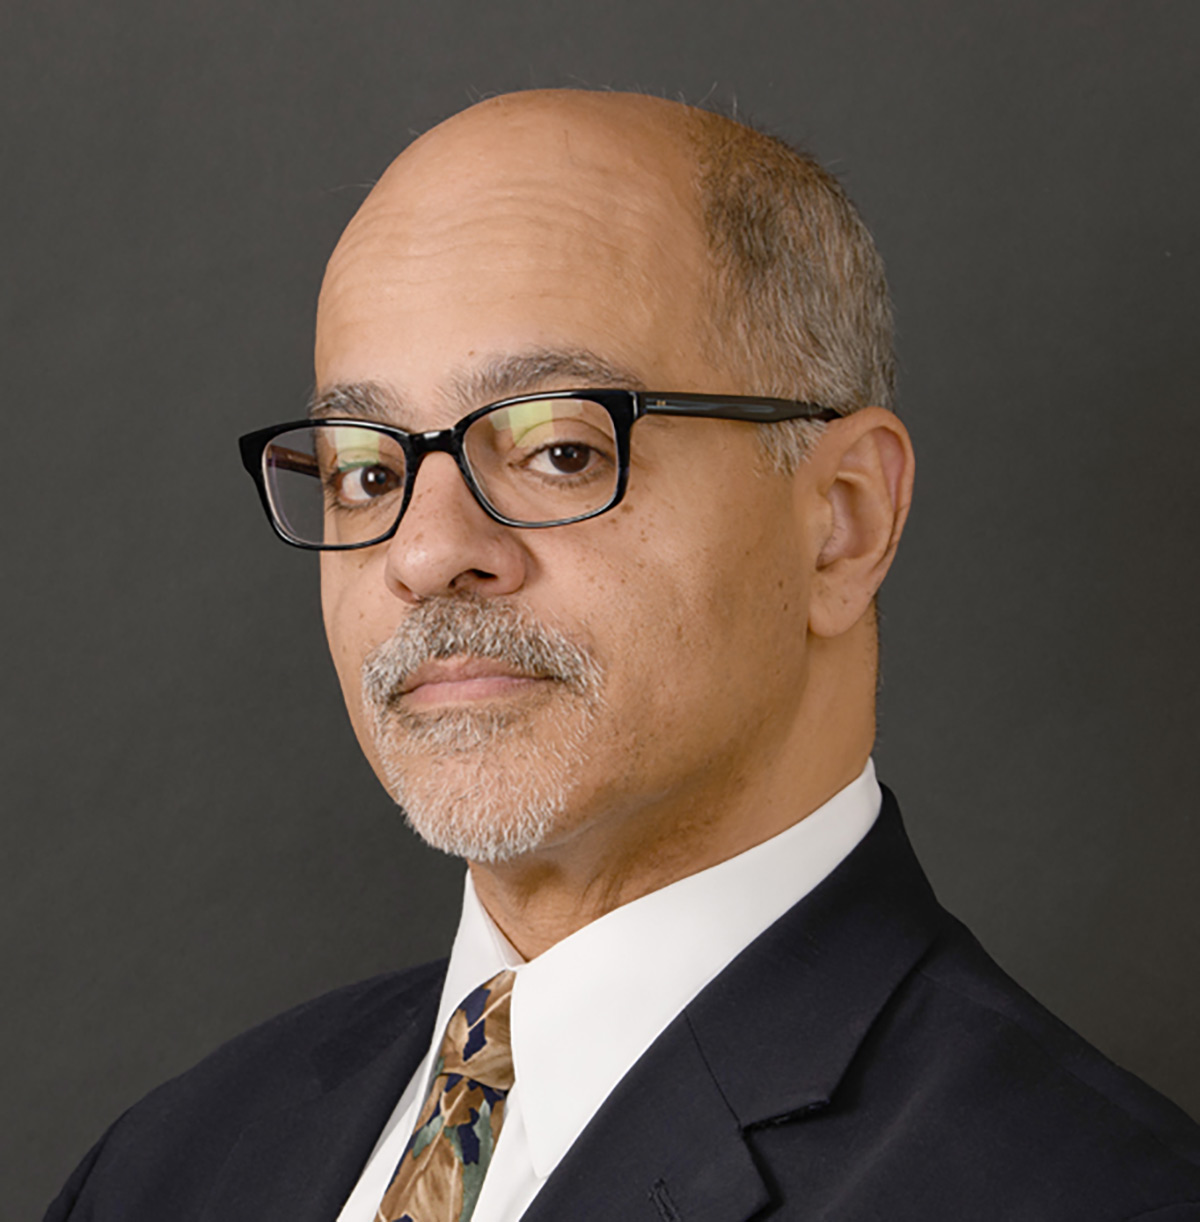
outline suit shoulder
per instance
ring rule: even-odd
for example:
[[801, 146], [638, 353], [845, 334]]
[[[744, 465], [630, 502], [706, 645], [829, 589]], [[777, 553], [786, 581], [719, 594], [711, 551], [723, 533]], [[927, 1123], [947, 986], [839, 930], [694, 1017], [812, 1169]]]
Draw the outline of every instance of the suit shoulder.
[[446, 960], [440, 960], [400, 971], [385, 973], [345, 985], [295, 1005], [261, 1022], [223, 1043], [196, 1066], [226, 1057], [256, 1054], [262, 1046], [275, 1047], [292, 1045], [311, 1046], [350, 1025], [357, 1025], [382, 1011], [410, 1001], [421, 1002], [439, 988], [446, 969]]
[[933, 941], [879, 1009], [840, 1079], [820, 1107], [779, 1117], [753, 1131], [756, 1151], [779, 1181], [782, 1202], [803, 1194], [817, 1215], [917, 1219], [961, 1217], [988, 1222], [1200, 1222], [1200, 1130], [1180, 1109], [1110, 1061], [1052, 1015], [1005, 974], [956, 920], [942, 914]]
[[343, 986], [292, 1007], [223, 1043], [191, 1068], [151, 1092], [137, 1107], [143, 1107], [159, 1097], [215, 1088], [237, 1095], [248, 1089], [262, 1096], [297, 1079], [298, 1073], [315, 1063], [319, 1071], [323, 1058], [336, 1055], [343, 1046], [355, 1046], [365, 1060], [396, 1037], [394, 1016], [435, 1001], [445, 969], [444, 960], [398, 972], [388, 973]]
[[1189, 1202], [1200, 1200], [1200, 1128], [1183, 1110], [1129, 1072], [1119, 1067], [1046, 1009], [1003, 971], [961, 924], [952, 918], [946, 935], [919, 966], [898, 999], [898, 1016], [922, 1008], [930, 1079], [961, 1087], [961, 1076], [969, 1074], [979, 1092], [976, 1102], [996, 1136], [1009, 1125], [1054, 1137], [1046, 1153], [1068, 1161], [1075, 1157], [1092, 1164], [1094, 1179], [1157, 1178], [1176, 1181]]
[[191, 1217], [244, 1128], [303, 1104], [386, 1055], [402, 1069], [411, 1060], [414, 1067], [428, 1045], [445, 965], [442, 961], [348, 985], [294, 1007], [229, 1040], [185, 1072], [159, 1086], [121, 1116], [82, 1162], [47, 1215], [47, 1222], [68, 1218]]

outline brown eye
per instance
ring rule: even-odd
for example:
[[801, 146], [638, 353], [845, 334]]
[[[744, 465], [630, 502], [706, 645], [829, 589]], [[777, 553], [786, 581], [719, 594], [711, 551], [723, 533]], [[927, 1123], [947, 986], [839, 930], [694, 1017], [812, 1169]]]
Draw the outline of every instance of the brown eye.
[[548, 447], [544, 452], [546, 460], [557, 471], [564, 474], [578, 474], [586, 470], [593, 455], [591, 447], [580, 444], [565, 444]]
[[342, 502], [349, 505], [362, 505], [396, 491], [401, 485], [401, 478], [398, 472], [379, 464], [372, 464], [339, 471], [334, 480], [337, 497]]
[[542, 446], [526, 458], [521, 465], [526, 472], [545, 478], [562, 477], [575, 477], [593, 473], [605, 460], [605, 456], [593, 446], [583, 442], [563, 441]]

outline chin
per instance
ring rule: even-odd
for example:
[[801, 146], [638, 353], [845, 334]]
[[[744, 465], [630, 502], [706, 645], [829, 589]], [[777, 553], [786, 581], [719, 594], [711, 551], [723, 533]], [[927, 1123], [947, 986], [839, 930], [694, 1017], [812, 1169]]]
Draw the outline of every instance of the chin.
[[457, 857], [483, 864], [508, 861], [539, 850], [563, 826], [576, 799], [587, 742], [595, 723], [594, 711], [557, 723], [558, 734], [535, 730], [530, 719], [508, 708], [453, 709], [417, 718], [389, 718], [377, 728], [376, 749], [381, 765], [381, 780], [414, 831], [431, 847]]

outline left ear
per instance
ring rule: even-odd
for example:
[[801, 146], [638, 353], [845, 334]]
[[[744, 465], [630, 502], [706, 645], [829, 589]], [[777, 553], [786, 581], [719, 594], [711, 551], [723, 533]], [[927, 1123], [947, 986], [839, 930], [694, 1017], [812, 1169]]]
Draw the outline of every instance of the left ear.
[[809, 485], [809, 495], [818, 497], [821, 511], [809, 519], [819, 525], [808, 628], [819, 637], [836, 637], [847, 631], [867, 613], [894, 557], [911, 503], [915, 463], [912, 442], [905, 427], [891, 411], [869, 406], [830, 424], [806, 463], [814, 479]]

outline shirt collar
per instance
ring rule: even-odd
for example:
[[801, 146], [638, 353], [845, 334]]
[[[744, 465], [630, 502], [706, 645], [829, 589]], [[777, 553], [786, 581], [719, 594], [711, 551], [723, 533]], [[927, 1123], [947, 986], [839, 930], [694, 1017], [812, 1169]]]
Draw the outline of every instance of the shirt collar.
[[869, 830], [880, 810], [881, 794], [870, 759], [858, 778], [814, 812], [761, 845], [608, 912], [532, 960], [525, 962], [483, 910], [468, 873], [461, 920], [454, 944], [435, 1030], [441, 1032], [463, 997], [502, 969], [516, 969], [511, 1016], [514, 1066], [532, 1164], [539, 1178], [548, 1176], [618, 1082], [687, 1003], [745, 947], [832, 872]]

